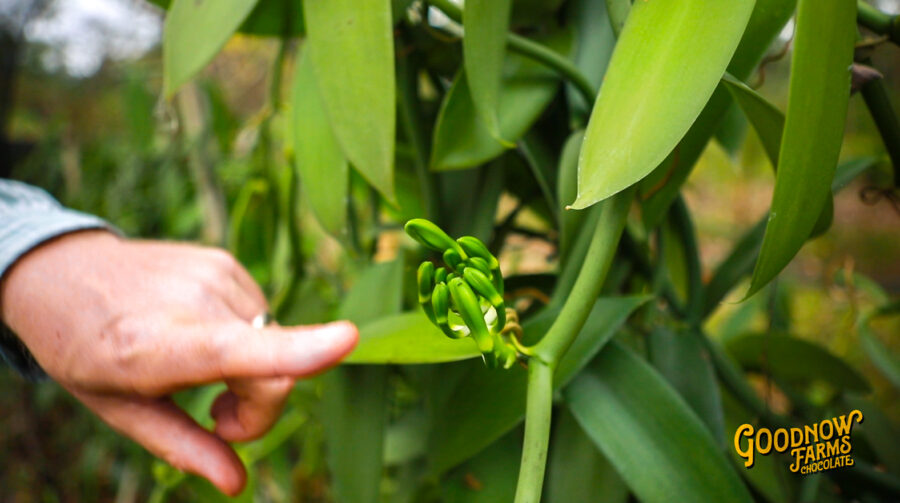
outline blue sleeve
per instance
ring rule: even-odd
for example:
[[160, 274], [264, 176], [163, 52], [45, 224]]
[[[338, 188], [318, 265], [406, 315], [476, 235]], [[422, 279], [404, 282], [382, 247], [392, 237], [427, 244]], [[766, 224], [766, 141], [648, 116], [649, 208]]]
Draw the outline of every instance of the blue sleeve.
[[[48, 240], [66, 233], [88, 229], [103, 229], [114, 230], [103, 220], [93, 216], [64, 208], [45, 191], [16, 181], [0, 179], [0, 280], [18, 259], [35, 247]], [[0, 323], [0, 358], [24, 376], [31, 379], [37, 379], [47, 376], [24, 346], [5, 324]]]

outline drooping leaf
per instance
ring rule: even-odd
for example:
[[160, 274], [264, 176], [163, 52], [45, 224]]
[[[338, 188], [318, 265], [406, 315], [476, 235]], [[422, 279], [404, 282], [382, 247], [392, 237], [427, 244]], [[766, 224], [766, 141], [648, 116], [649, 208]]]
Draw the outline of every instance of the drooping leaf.
[[498, 119], [498, 108], [504, 58], [506, 51], [506, 41], [512, 4], [512, 0], [470, 0], [464, 3], [463, 19], [465, 31], [463, 42], [463, 52], [465, 73], [473, 105], [489, 131], [497, 140], [502, 139]]
[[[777, 169], [780, 146], [784, 123], [784, 116], [777, 108], [755, 91], [729, 74], [723, 77], [722, 82], [753, 125], [754, 128], [773, 167]], [[811, 239], [823, 233], [830, 227], [833, 217], [833, 203], [832, 198], [828, 197], [810, 234]]]
[[568, 410], [564, 409], [560, 411], [554, 422], [548, 465], [546, 500], [552, 503], [626, 503], [628, 496], [628, 489], [613, 467], [592, 442]]
[[[575, 30], [575, 49], [574, 64], [595, 89], [599, 89], [616, 41], [607, 11], [606, 0], [578, 0], [568, 3], [566, 12], [568, 21], [572, 24]], [[592, 103], [588, 102], [572, 83], [566, 83], [566, 95], [574, 122], [581, 127], [586, 123]], [[563, 200], [567, 203], [574, 200], [574, 192], [571, 198]]]
[[174, 0], [169, 9], [166, 19], [163, 37], [163, 92], [166, 97], [172, 96], [180, 86], [189, 80], [213, 58], [232, 35], [255, 6], [258, 0]]
[[747, 127], [747, 122], [741, 111], [736, 105], [732, 103], [723, 114], [721, 122], [715, 133], [715, 138], [718, 144], [727, 152], [730, 157], [734, 158], [738, 155], [746, 137]]
[[571, 205], [577, 209], [585, 208], [614, 194], [642, 179], [666, 158], [689, 129], [711, 96], [735, 51], [752, 12], [754, 0], [744, 0], [726, 3], [704, 0], [657, 0], [633, 4], [626, 23], [614, 50], [604, 82], [589, 121], [579, 163], [578, 199]]
[[[373, 503], [378, 501], [382, 474], [384, 437], [387, 420], [387, 366], [341, 366], [330, 371], [322, 377], [322, 409], [328, 463], [337, 500], [350, 503]], [[402, 308], [403, 272], [403, 261], [397, 260], [392, 262], [373, 265], [364, 270], [343, 300], [337, 317], [361, 324], [398, 312]]]
[[752, 498], [706, 428], [674, 390], [645, 362], [613, 340], [604, 349], [588, 370], [579, 375], [565, 391], [565, 398], [578, 422], [609, 460], [640, 501], [648, 503], [673, 501], [673, 497], [685, 501], [750, 502]]
[[772, 279], [788, 264], [804, 243], [815, 225], [819, 213], [826, 203], [839, 154], [849, 96], [850, 67], [856, 35], [855, 5], [847, 0], [799, 0], [788, 104], [772, 203], [765, 235], [747, 296], [751, 296]]
[[346, 227], [349, 178], [348, 164], [338, 144], [326, 115], [315, 79], [313, 75], [311, 61], [305, 50], [297, 62], [294, 78], [291, 102], [293, 126], [293, 143], [295, 164], [300, 176], [300, 182], [313, 213], [324, 229], [331, 234], [340, 238], [345, 235]]
[[336, 138], [346, 157], [360, 174], [388, 200], [394, 202], [394, 184], [395, 96], [394, 55], [391, 4], [389, 0], [306, 0], [303, 5], [307, 28], [307, 42], [318, 86]]
[[790, 382], [807, 382], [820, 381], [840, 390], [867, 391], [869, 386], [865, 378], [850, 365], [817, 344], [795, 337], [782, 334], [747, 334], [728, 340], [726, 348], [729, 354], [745, 368], [767, 372], [777, 378]]
[[[720, 125], [724, 114], [732, 102], [728, 92], [721, 82], [698, 118], [670, 156], [641, 182], [641, 191], [643, 199], [643, 219], [646, 227], [652, 229], [659, 224], [678, 195], [682, 186], [711, 137]], [[728, 72], [741, 80], [747, 79], [773, 41], [794, 13], [796, 0], [756, 0], [752, 14], [737, 49], [728, 66]]]
[[559, 159], [557, 190], [557, 200], [560, 206], [560, 230], [559, 245], [561, 262], [565, 262], [581, 226], [586, 216], [586, 212], [568, 210], [564, 208], [568, 201], [573, 201], [577, 193], [577, 175], [578, 155], [581, 148], [584, 133], [581, 129], [572, 133], [564, 145]]
[[417, 364], [449, 362], [478, 357], [482, 355], [471, 338], [451, 339], [444, 334], [420, 311], [412, 312], [389, 316], [361, 326], [359, 343], [351, 354], [341, 362], [355, 364]]
[[[517, 366], [502, 372], [488, 369], [480, 364], [476, 369], [466, 375], [449, 395], [433, 427], [433, 433], [429, 441], [429, 453], [432, 468], [436, 473], [441, 473], [475, 454], [515, 426], [524, 418], [527, 375], [525, 370]], [[646, 301], [648, 297], [624, 297], [620, 298], [603, 298], [598, 300], [578, 337], [559, 364], [554, 379], [554, 387], [562, 386], [577, 373], [618, 330], [632, 312]], [[526, 344], [537, 335], [542, 336], [554, 321], [555, 313], [548, 313], [524, 323]]]
[[658, 371], [681, 396], [703, 422], [719, 446], [724, 447], [726, 438], [720, 390], [709, 357], [696, 337], [703, 337], [686, 331], [677, 333], [664, 326], [658, 326], [651, 334], [648, 341], [649, 360]]
[[784, 115], [772, 104], [742, 82], [727, 73], [722, 79], [723, 83], [753, 126], [772, 165], [777, 167], [782, 134], [784, 123]]
[[[443, 100], [434, 131], [432, 153], [430, 163], [432, 170], [439, 171], [470, 168], [484, 163], [502, 154], [506, 147], [490, 134], [474, 107], [468, 82], [464, 72], [459, 72]], [[518, 54], [508, 53], [503, 66], [503, 79], [499, 96], [498, 115], [501, 138], [508, 141], [516, 141], [527, 131], [551, 100], [559, 84], [559, 77], [555, 72], [542, 64]], [[559, 32], [541, 42], [563, 55], [570, 53], [572, 36], [567, 32]]]

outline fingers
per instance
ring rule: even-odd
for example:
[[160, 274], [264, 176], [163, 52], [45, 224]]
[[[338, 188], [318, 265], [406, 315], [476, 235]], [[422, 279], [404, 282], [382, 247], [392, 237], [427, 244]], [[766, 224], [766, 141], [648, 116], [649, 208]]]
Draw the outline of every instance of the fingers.
[[136, 441], [152, 453], [178, 469], [206, 478], [221, 491], [233, 497], [242, 491], [246, 482], [246, 472], [236, 453], [221, 439], [199, 426], [168, 398], [148, 398], [113, 395], [103, 395], [76, 392], [72, 393], [114, 429]]
[[259, 437], [269, 430], [279, 417], [285, 402], [294, 385], [294, 378], [283, 378], [227, 380], [229, 390], [219, 395], [211, 408], [211, 415], [216, 421], [215, 433], [226, 441], [235, 442], [249, 441]]
[[[287, 328], [277, 326], [255, 329], [245, 322], [235, 320], [225, 322], [180, 324], [143, 327], [148, 333], [138, 336], [122, 335], [121, 338], [147, 342], [127, 350], [127, 358], [120, 358], [112, 376], [106, 371], [98, 373], [108, 381], [129, 383], [132, 390], [144, 395], [161, 395], [186, 387], [229, 379], [286, 377], [298, 378], [316, 374], [336, 364], [354, 348], [358, 337], [356, 327], [348, 322], [339, 322], [322, 325]], [[104, 389], [101, 385], [90, 389]]]

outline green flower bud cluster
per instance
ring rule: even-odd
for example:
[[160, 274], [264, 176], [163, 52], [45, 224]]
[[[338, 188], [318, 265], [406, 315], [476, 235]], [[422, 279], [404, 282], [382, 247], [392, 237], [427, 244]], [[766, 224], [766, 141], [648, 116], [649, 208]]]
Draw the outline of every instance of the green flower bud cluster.
[[481, 241], [475, 237], [467, 236], [454, 240], [436, 225], [426, 219], [412, 219], [405, 226], [406, 233], [426, 247], [440, 253], [447, 267], [437, 267], [430, 261], [423, 262], [418, 269], [418, 300], [429, 319], [449, 337], [456, 338], [472, 336], [489, 367], [510, 368], [518, 359], [516, 332], [521, 333], [515, 310], [507, 308], [503, 299], [504, 285], [498, 261]]

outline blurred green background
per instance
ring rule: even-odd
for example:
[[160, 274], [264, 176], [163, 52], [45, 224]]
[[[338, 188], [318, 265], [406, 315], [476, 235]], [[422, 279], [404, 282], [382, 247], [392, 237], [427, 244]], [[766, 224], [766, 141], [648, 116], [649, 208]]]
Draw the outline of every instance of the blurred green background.
[[[309, 259], [305, 264], [292, 263], [285, 251], [246, 250], [253, 236], [226, 237], [229, 217], [224, 209], [242, 205], [255, 212], [254, 199], [245, 188], [267, 170], [284, 168], [289, 162], [280, 107], [268, 97], [281, 83], [272, 81], [277, 40], [237, 35], [195, 82], [188, 84], [177, 102], [160, 101], [162, 11], [145, 2], [125, 0], [7, 0], [0, 3], [0, 174], [45, 188], [67, 206], [101, 216], [132, 237], [187, 240], [227, 246], [236, 253], [273, 298], [282, 296], [292, 274], [305, 274], [299, 307], [283, 314], [282, 322], [310, 322], [329, 317], [343, 289], [347, 270], [339, 244], [317, 229], [315, 221], [304, 214], [303, 246]], [[900, 292], [900, 208], [897, 201], [870, 197], [868, 187], [886, 184], [889, 171], [883, 145], [859, 95], [852, 97], [841, 158], [876, 156], [883, 164], [836, 196], [834, 225], [826, 234], [808, 244], [768, 292], [740, 305], [738, 296], [727, 300], [710, 320], [709, 332], [722, 339], [747, 330], [769, 330], [766, 313], [777, 313], [796, 335], [818, 341], [853, 364], [873, 383], [873, 399], [900, 425], [900, 398], [856, 342], [857, 314]], [[28, 383], [4, 367], [0, 372], [0, 501], [145, 501], [159, 484], [179, 475], [157, 463], [139, 447], [115, 434], [52, 382]], [[773, 183], [772, 170], [754, 133], [736, 110], [708, 148], [686, 187], [685, 197], [696, 219], [705, 272], [712, 271], [737, 239], [767, 211]], [[257, 462], [256, 494], [270, 500], [329, 501], [328, 483], [322, 460], [322, 432], [314, 417], [318, 385], [311, 382], [299, 385], [291, 401], [299, 405], [278, 425], [289, 439], [278, 447], [282, 456], [266, 457], [268, 446], [257, 443], [242, 449], [242, 456]], [[791, 32], [788, 26], [755, 79], [760, 92], [782, 108], [786, 104]], [[521, 271], [539, 271], [554, 267], [551, 251], [524, 239], [505, 250], [508, 261]], [[885, 75], [896, 108], [900, 102], [900, 48], [882, 43], [872, 53], [873, 64]], [[900, 353], [900, 323], [896, 317], [871, 324], [879, 339], [896, 354]], [[193, 479], [171, 493], [176, 501], [212, 497], [208, 485]], [[211, 390], [180, 396], [202, 420]], [[885, 12], [900, 13], [900, 0], [875, 2]], [[772, 408], [780, 407], [777, 392], [764, 393]], [[377, 243], [389, 254], [393, 244], [388, 234]], [[286, 267], [276, 267], [259, 256], [276, 256]]]

